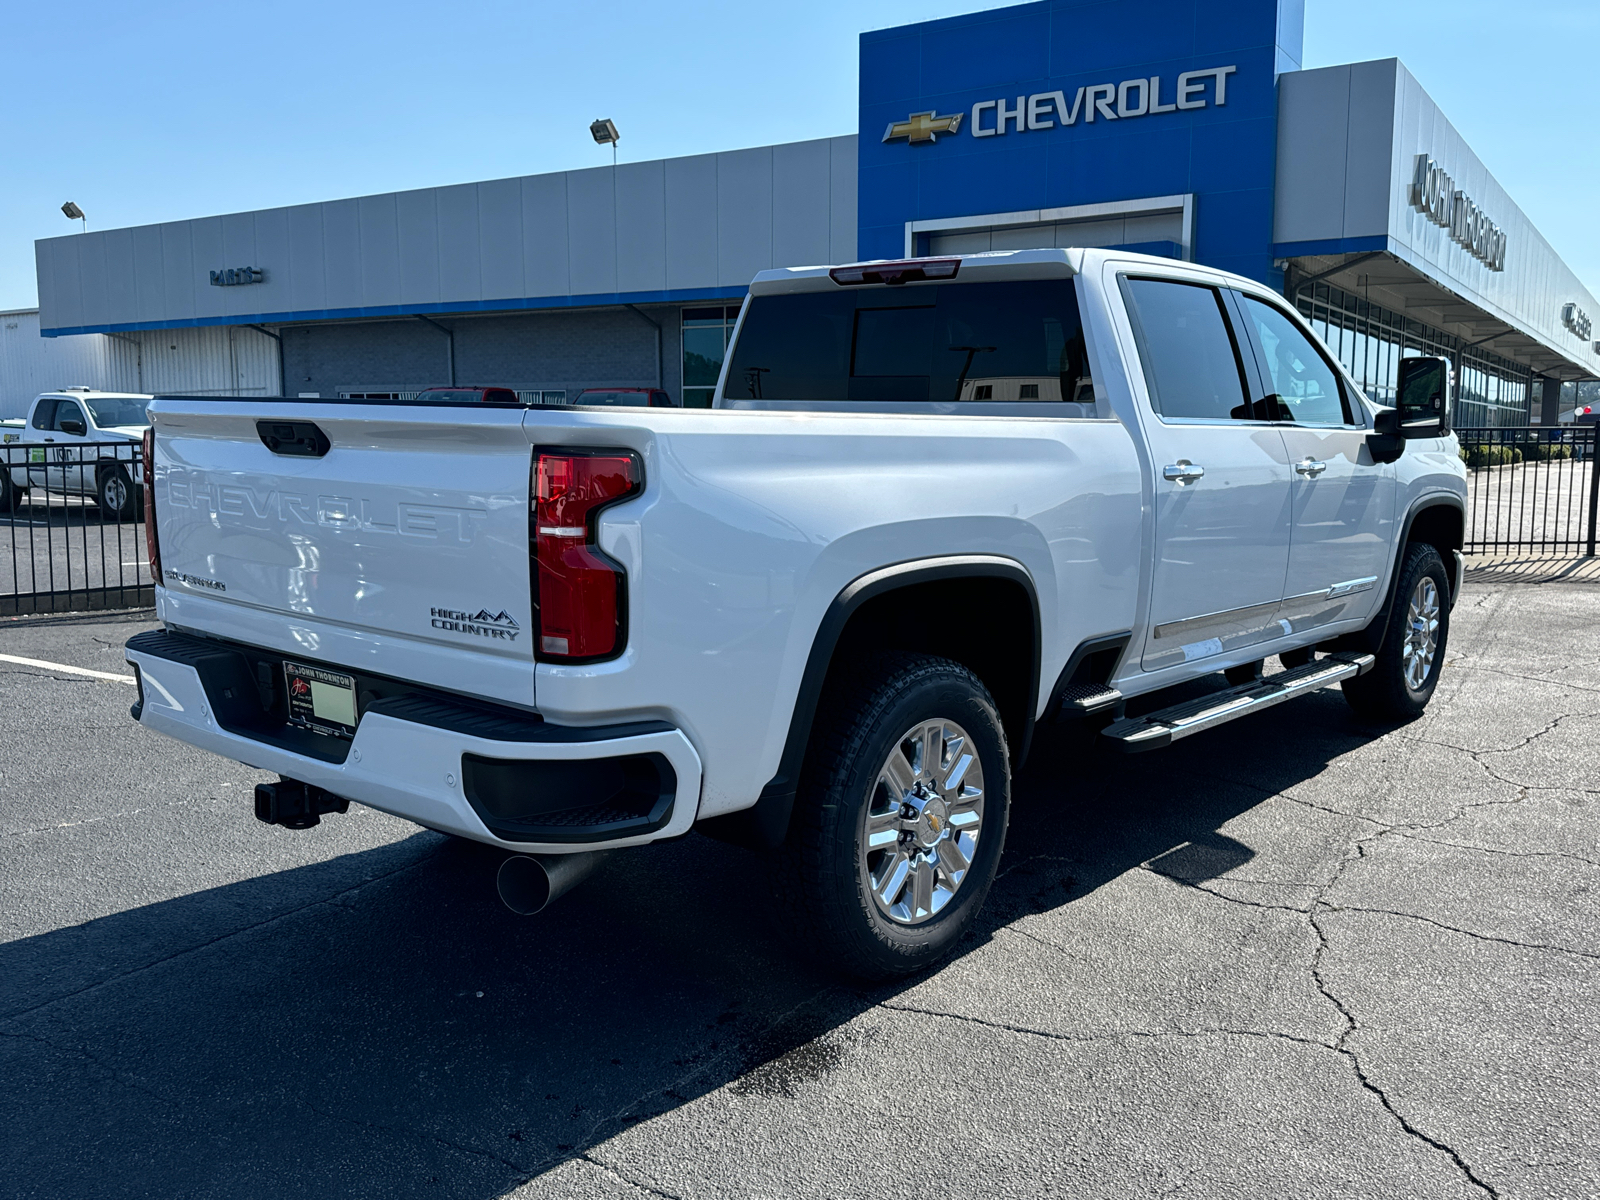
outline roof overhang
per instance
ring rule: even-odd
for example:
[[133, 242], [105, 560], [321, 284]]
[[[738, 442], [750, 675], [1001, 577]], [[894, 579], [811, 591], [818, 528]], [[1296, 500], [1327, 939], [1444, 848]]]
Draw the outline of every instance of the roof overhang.
[[1467, 345], [1527, 366], [1536, 373], [1566, 381], [1590, 380], [1600, 376], [1504, 314], [1488, 311], [1407, 263], [1393, 249], [1354, 249], [1333, 253], [1291, 253], [1300, 247], [1279, 245], [1274, 252], [1292, 273], [1286, 281], [1290, 290], [1320, 281], [1449, 334]]

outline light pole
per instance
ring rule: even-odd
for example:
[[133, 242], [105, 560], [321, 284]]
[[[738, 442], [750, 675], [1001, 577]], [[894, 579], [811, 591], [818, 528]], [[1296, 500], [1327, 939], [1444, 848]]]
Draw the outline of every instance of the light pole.
[[591, 124], [590, 131], [595, 142], [600, 145], [609, 144], [613, 151], [613, 167], [617, 161], [617, 144], [620, 138], [617, 128], [613, 121], [609, 119], [598, 119]]
[[61, 206], [61, 210], [66, 217], [73, 220], [79, 220], [83, 222], [83, 231], [87, 232], [87, 222], [85, 214], [78, 205], [69, 200]]

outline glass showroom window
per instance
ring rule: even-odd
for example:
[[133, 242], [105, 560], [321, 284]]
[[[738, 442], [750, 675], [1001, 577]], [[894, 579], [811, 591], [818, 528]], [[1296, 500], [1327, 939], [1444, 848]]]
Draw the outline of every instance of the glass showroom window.
[[684, 407], [710, 408], [714, 390], [723, 365], [727, 346], [739, 313], [739, 306], [702, 308], [685, 308], [682, 312], [682, 393]]

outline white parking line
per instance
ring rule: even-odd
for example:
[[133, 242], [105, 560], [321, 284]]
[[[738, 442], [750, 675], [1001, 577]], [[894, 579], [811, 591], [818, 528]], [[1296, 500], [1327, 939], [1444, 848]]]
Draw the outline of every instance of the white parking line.
[[6, 662], [49, 670], [135, 685], [136, 680], [133, 676], [111, 673], [6, 654], [0, 654], [0, 662]]

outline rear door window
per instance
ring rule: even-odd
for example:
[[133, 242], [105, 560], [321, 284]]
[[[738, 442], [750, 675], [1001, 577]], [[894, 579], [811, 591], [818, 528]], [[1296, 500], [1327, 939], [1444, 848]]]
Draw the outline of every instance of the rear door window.
[[32, 424], [35, 429], [42, 430], [49, 430], [53, 428], [54, 415], [58, 401], [54, 399], [46, 399], [38, 402], [34, 412]]
[[755, 297], [751, 300], [727, 372], [724, 395], [727, 400], [864, 401], [967, 403], [1092, 401], [1093, 393], [1075, 289], [1072, 280], [1055, 280], [917, 285]]
[[1217, 288], [1177, 280], [1123, 277], [1121, 285], [1138, 348], [1152, 406], [1163, 419], [1221, 421], [1253, 418], [1246, 400], [1247, 384], [1242, 355]]

